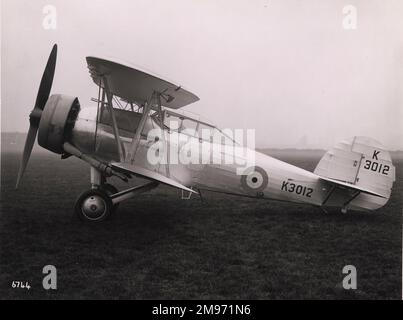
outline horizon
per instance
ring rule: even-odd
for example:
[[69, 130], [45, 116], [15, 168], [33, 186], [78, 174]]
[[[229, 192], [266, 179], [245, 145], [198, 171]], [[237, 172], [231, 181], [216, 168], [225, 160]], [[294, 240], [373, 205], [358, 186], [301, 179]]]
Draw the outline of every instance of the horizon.
[[[309, 151], [322, 151], [326, 152], [332, 148], [324, 149], [326, 148], [310, 147], [289, 146], [279, 147], [264, 146], [260, 146], [255, 148], [255, 150], [288, 150]], [[27, 135], [27, 132], [13, 131], [0, 131], [0, 135], [7, 134]], [[390, 152], [403, 152], [403, 148], [401, 149], [388, 149], [386, 145], [386, 150]], [[40, 147], [37, 142], [33, 145], [35, 146], [33, 147], [38, 146]], [[25, 143], [25, 140], [21, 141]], [[43, 150], [47, 150], [45, 149], [44, 149], [41, 147]]]

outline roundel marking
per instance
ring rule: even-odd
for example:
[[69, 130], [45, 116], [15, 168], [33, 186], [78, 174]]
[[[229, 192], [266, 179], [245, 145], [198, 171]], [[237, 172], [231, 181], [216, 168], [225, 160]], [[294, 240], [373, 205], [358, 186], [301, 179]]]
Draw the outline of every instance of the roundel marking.
[[244, 175], [242, 175], [241, 180], [241, 185], [244, 190], [251, 192], [260, 192], [264, 190], [267, 186], [268, 184], [268, 176], [266, 172], [263, 168], [256, 166], [252, 167], [250, 167], [246, 170]]

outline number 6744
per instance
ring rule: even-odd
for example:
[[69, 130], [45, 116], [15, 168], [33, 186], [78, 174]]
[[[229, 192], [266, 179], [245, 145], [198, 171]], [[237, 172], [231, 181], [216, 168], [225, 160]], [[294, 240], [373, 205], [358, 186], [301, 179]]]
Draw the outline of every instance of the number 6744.
[[29, 283], [29, 282], [25, 281], [27, 282], [19, 281], [12, 281], [12, 285], [11, 283], [12, 288], [16, 288], [27, 289], [29, 290], [31, 287]]

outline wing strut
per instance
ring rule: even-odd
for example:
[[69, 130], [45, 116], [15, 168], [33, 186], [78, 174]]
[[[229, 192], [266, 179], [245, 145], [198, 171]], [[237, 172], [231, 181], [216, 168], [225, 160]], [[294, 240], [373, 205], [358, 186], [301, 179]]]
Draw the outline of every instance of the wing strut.
[[[160, 125], [162, 132], [162, 136], [164, 149], [169, 147], [168, 146], [168, 145], [165, 133], [167, 132], [164, 129], [164, 123], [165, 113], [162, 109], [160, 99], [159, 100], [158, 111], [159, 115]], [[165, 155], [166, 153], [167, 161], [165, 166], [166, 170], [166, 176], [169, 177], [170, 177], [170, 172], [169, 168], [170, 162], [170, 158], [169, 154], [170, 154], [169, 150], [166, 150]]]
[[120, 160], [122, 162], [123, 162], [125, 158], [125, 154], [124, 147], [119, 134], [119, 131], [115, 115], [113, 109], [113, 96], [109, 88], [108, 82], [105, 76], [103, 78], [103, 82], [106, 93], [108, 110], [111, 116], [112, 121], [112, 125], [114, 134], [118, 149]]
[[[162, 141], [165, 149], [167, 147], [167, 143], [165, 135], [164, 127], [163, 122], [164, 112], [162, 111], [161, 100], [161, 96], [164, 97], [160, 92], [154, 91], [153, 92], [147, 103], [144, 105], [143, 110], [142, 117], [138, 126], [136, 129], [135, 135], [132, 140], [129, 151], [125, 160], [128, 163], [134, 164], [135, 160], [135, 156], [139, 146], [142, 132], [149, 116], [150, 110], [157, 110], [159, 117], [161, 127], [162, 131]], [[166, 176], [170, 178], [169, 163], [169, 152], [166, 152], [168, 159], [166, 166]]]
[[157, 106], [158, 110], [161, 108], [161, 104], [160, 99], [161, 94], [155, 91], [154, 90], [150, 98], [146, 103], [143, 108], [143, 111], [141, 119], [137, 128], [136, 129], [135, 135], [132, 140], [129, 151], [128, 151], [126, 159], [126, 162], [130, 162], [132, 165], [134, 162], [135, 156], [140, 143], [141, 134], [143, 130], [149, 115], [150, 110], [156, 106]]

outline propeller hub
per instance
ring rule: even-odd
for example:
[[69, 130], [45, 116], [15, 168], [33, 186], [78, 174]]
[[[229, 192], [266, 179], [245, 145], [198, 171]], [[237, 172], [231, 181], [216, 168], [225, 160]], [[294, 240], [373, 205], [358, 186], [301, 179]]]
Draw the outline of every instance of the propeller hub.
[[42, 112], [42, 110], [38, 108], [34, 108], [31, 112], [29, 116], [29, 119], [30, 125], [37, 127], [38, 127], [41, 118]]

